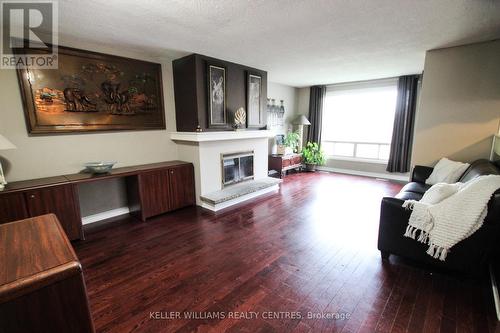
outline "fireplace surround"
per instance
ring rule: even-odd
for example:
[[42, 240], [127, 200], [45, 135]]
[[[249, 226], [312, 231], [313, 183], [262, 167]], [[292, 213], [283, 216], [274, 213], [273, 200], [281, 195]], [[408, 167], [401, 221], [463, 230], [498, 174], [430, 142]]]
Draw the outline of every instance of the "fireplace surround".
[[221, 154], [221, 160], [222, 182], [223, 187], [234, 184], [244, 181], [249, 180], [254, 178], [254, 151], [248, 151], [244, 152], [240, 152], [228, 154]]
[[[178, 156], [180, 160], [193, 163], [195, 170], [195, 181], [197, 205], [212, 211], [218, 211], [232, 206], [247, 200], [275, 191], [279, 190], [279, 180], [268, 177], [268, 156], [269, 138], [275, 134], [267, 130], [246, 130], [241, 131], [183, 132], [174, 132], [169, 135], [178, 145]], [[238, 160], [238, 175], [245, 174], [239, 182], [233, 183], [228, 186], [224, 186], [222, 155], [246, 155], [241, 153], [253, 154], [253, 178], [246, 180], [246, 176], [251, 176], [243, 168], [244, 173], [240, 173]], [[237, 164], [233, 162], [228, 164]]]

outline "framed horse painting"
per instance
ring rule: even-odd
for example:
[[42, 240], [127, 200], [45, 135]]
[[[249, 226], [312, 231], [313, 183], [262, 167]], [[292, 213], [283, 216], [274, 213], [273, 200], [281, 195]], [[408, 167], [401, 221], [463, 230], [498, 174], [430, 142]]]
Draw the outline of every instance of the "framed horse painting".
[[226, 98], [226, 67], [209, 64], [208, 67], [208, 107], [208, 128], [223, 128], [227, 127]]
[[165, 129], [165, 117], [160, 64], [71, 48], [58, 47], [58, 69], [21, 68], [17, 70], [25, 114], [29, 133], [36, 134], [101, 131]]

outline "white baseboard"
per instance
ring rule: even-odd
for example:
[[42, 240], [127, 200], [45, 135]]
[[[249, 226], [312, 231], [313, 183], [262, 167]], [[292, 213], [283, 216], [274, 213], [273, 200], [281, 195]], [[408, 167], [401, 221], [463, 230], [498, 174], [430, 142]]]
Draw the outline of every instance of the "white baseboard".
[[375, 178], [379, 178], [395, 180], [399, 181], [408, 182], [409, 180], [409, 174], [408, 176], [398, 175], [394, 175], [382, 173], [371, 172], [348, 169], [334, 168], [330, 167], [318, 166], [317, 169], [319, 170], [338, 173], [354, 175], [365, 176]]
[[82, 218], [82, 224], [84, 225], [97, 222], [100, 221], [110, 218], [122, 215], [128, 214], [130, 211], [128, 207], [121, 207], [115, 209], [95, 214], [87, 216]]
[[224, 209], [237, 204], [254, 198], [271, 192], [279, 190], [279, 184], [254, 192], [248, 194], [231, 200], [226, 201], [222, 203], [214, 205], [203, 201], [201, 203], [201, 207], [205, 208], [214, 212]]

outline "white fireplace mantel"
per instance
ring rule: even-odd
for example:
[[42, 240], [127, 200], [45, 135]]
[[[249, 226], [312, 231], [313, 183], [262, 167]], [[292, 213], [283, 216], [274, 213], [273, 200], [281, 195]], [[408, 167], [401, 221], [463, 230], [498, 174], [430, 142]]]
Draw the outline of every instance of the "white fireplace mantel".
[[[268, 178], [268, 162], [269, 138], [273, 137], [275, 133], [268, 130], [243, 130], [239, 131], [188, 132], [169, 132], [170, 138], [177, 143], [178, 159], [193, 163], [195, 172], [196, 201], [198, 205], [210, 209], [202, 199], [202, 197], [223, 190], [222, 169], [222, 164], [221, 157], [225, 154], [234, 154], [240, 152], [247, 152], [252, 151], [254, 155], [254, 179], [256, 183]], [[250, 198], [257, 194], [256, 192], [244, 196], [229, 200], [223, 203], [224, 208], [229, 206]], [[213, 209], [216, 210], [221, 207], [214, 205]]]
[[200, 142], [218, 141], [233, 140], [250, 139], [261, 138], [269, 138], [274, 136], [273, 132], [269, 130], [244, 130], [240, 131], [225, 131], [203, 132], [170, 132], [170, 138], [175, 141]]

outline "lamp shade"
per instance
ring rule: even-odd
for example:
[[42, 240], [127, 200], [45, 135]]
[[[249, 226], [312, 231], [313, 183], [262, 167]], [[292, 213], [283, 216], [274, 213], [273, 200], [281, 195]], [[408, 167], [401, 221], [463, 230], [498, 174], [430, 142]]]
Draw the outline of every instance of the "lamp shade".
[[311, 124], [305, 115], [300, 115], [294, 120], [293, 124], [296, 125], [311, 125]]
[[2, 135], [0, 133], [0, 150], [16, 149], [15, 148], [17, 147], [13, 144], [6, 138]]

